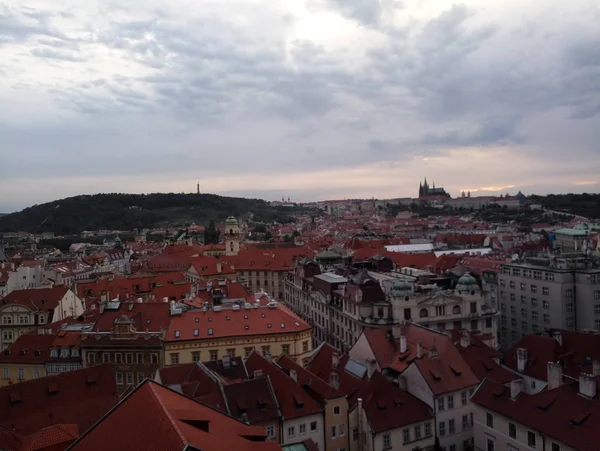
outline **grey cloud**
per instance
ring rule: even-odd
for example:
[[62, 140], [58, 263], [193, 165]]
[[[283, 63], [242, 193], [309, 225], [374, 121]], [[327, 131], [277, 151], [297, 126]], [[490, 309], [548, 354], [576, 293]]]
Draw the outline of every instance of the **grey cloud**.
[[395, 9], [402, 9], [404, 5], [403, 2], [396, 0], [329, 0], [330, 5], [348, 18], [356, 21], [363, 25], [373, 27], [380, 26], [385, 15]]
[[72, 62], [82, 62], [87, 60], [76, 53], [67, 51], [57, 50], [50, 47], [38, 47], [33, 49], [32, 49], [30, 53], [35, 56], [42, 58], [60, 60]]

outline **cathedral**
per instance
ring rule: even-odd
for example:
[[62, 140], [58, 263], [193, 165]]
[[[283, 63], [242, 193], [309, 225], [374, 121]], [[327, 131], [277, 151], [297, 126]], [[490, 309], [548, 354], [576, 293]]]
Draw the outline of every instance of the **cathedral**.
[[424, 183], [420, 183], [419, 188], [419, 197], [432, 196], [450, 196], [445, 192], [444, 188], [438, 187], [440, 188], [435, 188], [435, 182], [430, 188], [428, 184], [426, 177]]

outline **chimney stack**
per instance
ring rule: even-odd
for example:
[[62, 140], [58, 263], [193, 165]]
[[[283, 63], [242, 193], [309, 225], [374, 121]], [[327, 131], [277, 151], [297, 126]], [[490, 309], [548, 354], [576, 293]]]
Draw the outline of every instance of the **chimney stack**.
[[431, 347], [429, 350], [429, 355], [430, 359], [437, 359], [439, 355], [438, 351], [436, 347]]
[[517, 351], [517, 370], [522, 373], [525, 369], [528, 359], [528, 353], [527, 349], [523, 348], [518, 348]]
[[418, 358], [422, 358], [423, 354], [423, 349], [422, 342], [420, 341], [418, 341], [417, 346], [417, 350], [416, 357]]
[[560, 331], [554, 331], [552, 334], [553, 338], [562, 346], [562, 335]]
[[289, 374], [290, 378], [296, 382], [297, 382], [297, 373], [295, 369], [290, 369]]
[[516, 380], [512, 380], [510, 383], [510, 396], [512, 400], [518, 399], [517, 398], [523, 390], [524, 384], [524, 380], [522, 379], [518, 379]]
[[461, 331], [461, 336], [460, 343], [461, 347], [465, 348], [469, 347], [471, 343], [470, 340], [470, 335], [469, 333], [466, 329]]
[[405, 335], [401, 335], [399, 339], [400, 346], [399, 344], [400, 351], [401, 353], [405, 353], [407, 350], [407, 338]]
[[377, 363], [375, 359], [371, 359], [367, 361], [368, 369], [368, 375], [369, 379], [370, 379], [376, 370], [376, 367]]
[[332, 355], [332, 368], [336, 370], [339, 364], [340, 356], [338, 352], [334, 351]]
[[337, 373], [333, 372], [331, 372], [329, 378], [329, 385], [334, 388], [334, 389], [339, 390], [339, 377]]
[[558, 387], [562, 384], [562, 367], [560, 363], [556, 362], [547, 362], [547, 369], [548, 391]]
[[592, 369], [592, 374], [595, 376], [600, 376], [600, 361], [596, 360], [594, 360], [592, 364], [593, 370]]
[[579, 377], [579, 394], [588, 398], [595, 398], [597, 391], [597, 385], [596, 378], [591, 374], [581, 373]]

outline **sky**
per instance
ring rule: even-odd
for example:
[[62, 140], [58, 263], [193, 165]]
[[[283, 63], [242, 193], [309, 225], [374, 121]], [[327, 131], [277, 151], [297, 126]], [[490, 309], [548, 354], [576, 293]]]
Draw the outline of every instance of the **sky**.
[[24, 207], [74, 195], [107, 192], [195, 192], [197, 182], [201, 191], [226, 195], [302, 201], [331, 199], [416, 197], [420, 180], [426, 178], [455, 196], [468, 189], [473, 194], [600, 192], [600, 3], [596, 0], [467, 0], [458, 3], [440, 0], [161, 0], [8, 0], [0, 1], [0, 212], [16, 211]]

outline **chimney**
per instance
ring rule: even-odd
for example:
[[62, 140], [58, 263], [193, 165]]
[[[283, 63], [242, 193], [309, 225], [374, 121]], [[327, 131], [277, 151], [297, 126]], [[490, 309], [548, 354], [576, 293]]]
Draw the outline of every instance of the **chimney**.
[[423, 348], [421, 340], [420, 342], [419, 340], [417, 344], [417, 348], [416, 357], [418, 358], [422, 358], [423, 354]]
[[528, 359], [528, 353], [527, 349], [523, 348], [517, 348], [517, 370], [520, 372], [524, 372]]
[[559, 387], [562, 383], [562, 365], [558, 362], [547, 362], [547, 370], [548, 390], [550, 390]]
[[562, 335], [560, 331], [554, 331], [552, 334], [553, 338], [562, 346]]
[[401, 335], [399, 338], [399, 345], [400, 351], [401, 353], [405, 353], [407, 350], [407, 338], [405, 335]]
[[466, 330], [461, 331], [461, 336], [460, 343], [461, 347], [465, 348], [469, 347], [471, 343], [470, 340], [470, 336], [469, 332], [465, 329]]
[[398, 387], [404, 391], [408, 390], [407, 389], [407, 384], [406, 377], [404, 376], [399, 376], [397, 380], [398, 386]]
[[595, 376], [600, 376], [600, 361], [596, 360], [594, 360], [592, 364], [593, 370], [592, 374]]
[[515, 379], [517, 380], [512, 380], [510, 383], [510, 396], [512, 400], [518, 399], [517, 398], [523, 390], [524, 386], [524, 380], [522, 379]]
[[291, 369], [290, 368], [289, 373], [290, 378], [296, 382], [297, 382], [297, 373], [295, 369]]
[[357, 399], [358, 415], [358, 424], [357, 422], [359, 436], [358, 437], [358, 451], [363, 451], [363, 401], [362, 397]]
[[394, 326], [392, 326], [392, 334], [393, 338], [398, 339], [402, 334], [402, 327], [398, 325]]
[[429, 358], [432, 359], [437, 359], [439, 355], [436, 347], [431, 347], [429, 350]]
[[329, 385], [335, 389], [338, 390], [339, 388], [339, 377], [337, 373], [333, 372], [331, 372], [329, 378]]
[[219, 275], [222, 271], [222, 264], [221, 262], [217, 262], [216, 267], [217, 273], [219, 273]]
[[340, 358], [339, 353], [334, 351], [332, 355], [332, 368], [335, 369], [338, 367]]
[[376, 370], [377, 361], [375, 359], [371, 359], [367, 361], [368, 369], [368, 375], [369, 379], [370, 379]]
[[579, 377], [579, 394], [588, 398], [595, 398], [597, 391], [597, 385], [596, 378], [591, 374], [585, 373], [581, 373]]

